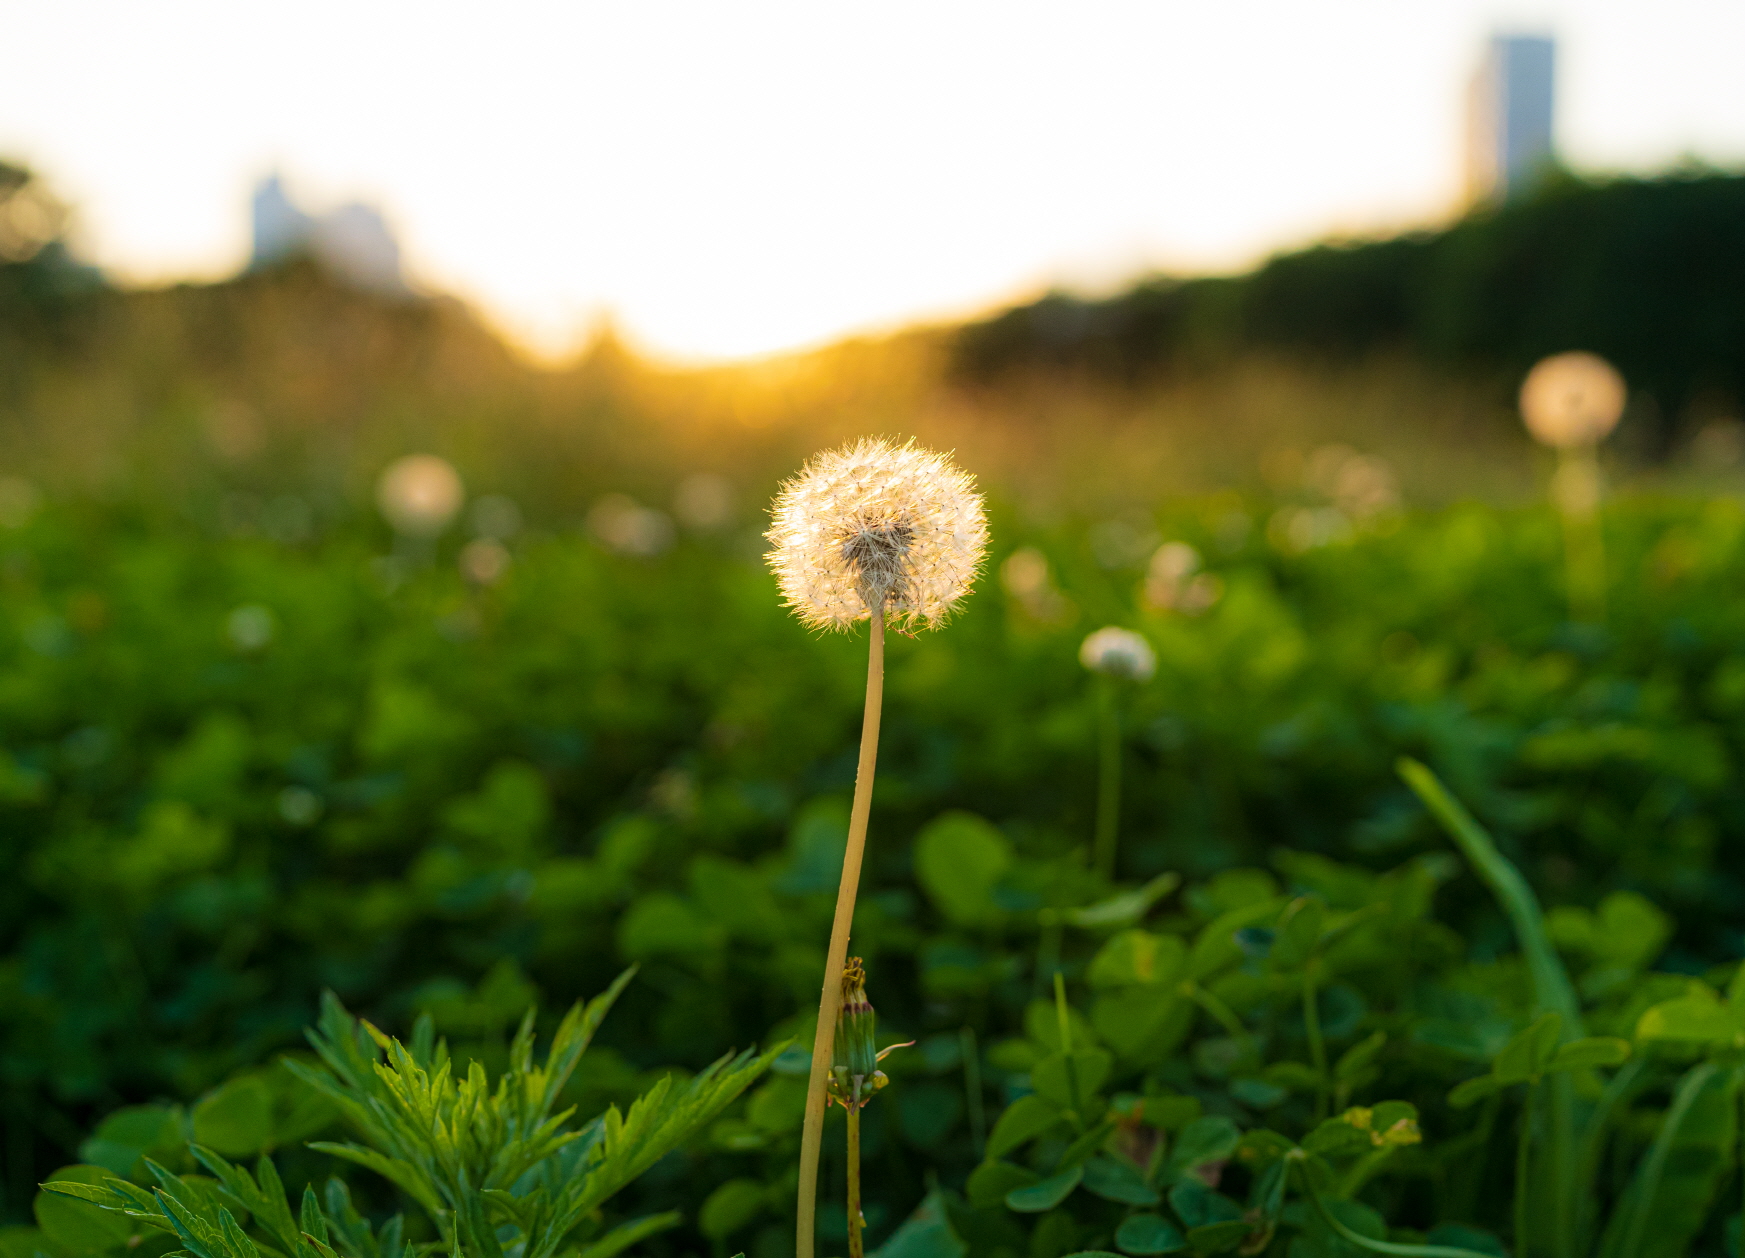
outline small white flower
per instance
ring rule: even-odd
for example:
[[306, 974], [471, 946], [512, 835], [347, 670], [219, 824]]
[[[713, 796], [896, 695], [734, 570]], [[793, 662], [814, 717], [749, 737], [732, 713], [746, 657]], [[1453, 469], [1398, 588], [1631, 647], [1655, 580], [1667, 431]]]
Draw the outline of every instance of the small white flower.
[[1087, 669], [1113, 677], [1138, 682], [1148, 681], [1154, 674], [1156, 667], [1155, 653], [1147, 640], [1135, 632], [1115, 626], [1107, 626], [1092, 633], [1084, 640], [1079, 653], [1080, 661]]
[[787, 603], [811, 628], [846, 628], [880, 608], [898, 628], [937, 627], [971, 588], [986, 551], [987, 535], [983, 506], [972, 477], [955, 466], [948, 457], [910, 444], [899, 446], [883, 439], [864, 439], [849, 447], [818, 455], [782, 489], [772, 507], [772, 526], [765, 535], [775, 548], [766, 556]]

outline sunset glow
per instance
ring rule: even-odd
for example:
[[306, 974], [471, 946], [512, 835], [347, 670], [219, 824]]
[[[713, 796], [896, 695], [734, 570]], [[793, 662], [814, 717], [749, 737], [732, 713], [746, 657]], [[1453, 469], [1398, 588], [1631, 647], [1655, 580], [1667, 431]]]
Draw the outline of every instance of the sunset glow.
[[231, 274], [247, 260], [247, 202], [254, 180], [274, 169], [315, 210], [355, 197], [378, 204], [397, 230], [416, 281], [472, 300], [497, 324], [546, 354], [569, 351], [608, 313], [641, 346], [679, 358], [752, 355], [923, 318], [959, 315], [1060, 282], [1105, 286], [1145, 269], [1226, 269], [1329, 232], [1362, 232], [1442, 219], [1459, 200], [1463, 92], [1483, 38], [1496, 29], [1550, 31], [1559, 39], [1558, 137], [1566, 158], [1582, 169], [1658, 169], [1689, 153], [1724, 164], [1745, 161], [1745, 105], [1733, 63], [1745, 40], [1745, 11], [1735, 4], [1671, 0], [1649, 10], [1620, 3], [1327, 2], [832, 5], [635, 3], [459, 5], [313, 2], [293, 7], [185, 0], [133, 6], [113, 0], [11, 0], [0, 11], [12, 57], [0, 84], [0, 154], [28, 162], [78, 208], [81, 249], [120, 278], [150, 282]]

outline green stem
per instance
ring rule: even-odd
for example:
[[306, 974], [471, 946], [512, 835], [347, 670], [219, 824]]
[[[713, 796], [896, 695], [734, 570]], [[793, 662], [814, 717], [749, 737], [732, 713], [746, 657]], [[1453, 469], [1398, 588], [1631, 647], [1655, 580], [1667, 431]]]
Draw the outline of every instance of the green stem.
[[1219, 1022], [1233, 1039], [1244, 1040], [1249, 1039], [1249, 1032], [1231, 1008], [1218, 997], [1190, 979], [1183, 982], [1180, 991], [1191, 999]]
[[1356, 1195], [1393, 1155], [1394, 1147], [1375, 1150], [1357, 1159], [1340, 1181], [1338, 1187], [1338, 1197], [1345, 1200], [1355, 1199]]
[[1033, 992], [1036, 997], [1042, 997], [1047, 985], [1052, 983], [1053, 976], [1059, 971], [1061, 942], [1063, 934], [1059, 910], [1049, 908], [1041, 910], [1039, 918], [1041, 928], [1038, 946], [1036, 970], [1033, 981]]
[[1075, 1124], [1082, 1124], [1083, 1109], [1075, 1060], [1072, 1053], [1070, 1016], [1066, 998], [1063, 976], [1057, 971], [1054, 976], [1054, 988], [1059, 1038], [1064, 1061]]
[[1113, 880], [1116, 870], [1121, 780], [1121, 745], [1119, 716], [1114, 680], [1099, 676], [1097, 680], [1099, 719], [1100, 762], [1093, 866], [1104, 879]]
[[1317, 1123], [1325, 1118], [1328, 1098], [1328, 1068], [1325, 1045], [1319, 1021], [1314, 981], [1315, 958], [1311, 956], [1304, 966], [1303, 991], [1303, 1014], [1312, 1063], [1317, 1075], [1315, 1116]]
[[[1445, 1180], [1446, 1192], [1442, 1208], [1437, 1217], [1455, 1219], [1471, 1218], [1475, 1211], [1477, 1195], [1488, 1163], [1492, 1139], [1503, 1096], [1498, 1092], [1492, 1094], [1485, 1103], [1479, 1122], [1473, 1131], [1449, 1143], [1445, 1148], [1444, 1165], [1454, 1167], [1455, 1171]], [[1472, 1154], [1470, 1158], [1464, 1156], [1469, 1148]]]
[[1564, 536], [1567, 590], [1572, 621], [1599, 625], [1604, 622], [1606, 589], [1604, 544], [1598, 510], [1599, 470], [1594, 446], [1589, 444], [1559, 451], [1559, 478], [1573, 493], [1570, 499], [1557, 504], [1562, 521]]
[[1574, 1243], [1580, 1206], [1575, 1178], [1576, 1134], [1576, 1099], [1573, 1074], [1560, 1071], [1545, 1081], [1551, 1133], [1548, 1150], [1549, 1175], [1553, 1186], [1551, 1207], [1557, 1258], [1577, 1258]]
[[979, 1051], [974, 1030], [966, 1025], [960, 1029], [960, 1054], [963, 1064], [967, 1106], [973, 1145], [978, 1159], [985, 1155], [986, 1129], [985, 1103], [979, 1065]]
[[1514, 1230], [1514, 1246], [1512, 1258], [1527, 1258], [1529, 1205], [1529, 1161], [1534, 1097], [1537, 1090], [1536, 1084], [1528, 1083], [1521, 1111], [1515, 1171]]
[[1562, 1016], [1564, 1041], [1585, 1036], [1576, 992], [1546, 933], [1542, 913], [1536, 897], [1516, 867], [1497, 848], [1492, 838], [1451, 794], [1428, 767], [1411, 757], [1401, 757], [1395, 764], [1398, 773], [1455, 842], [1505, 910], [1528, 965], [1534, 996], [1535, 1012], [1556, 1011]]
[[1653, 1212], [1654, 1200], [1677, 1134], [1699, 1095], [1717, 1069], [1713, 1062], [1705, 1062], [1686, 1073], [1679, 1085], [1639, 1175], [1639, 1180], [1628, 1197], [1629, 1223], [1621, 1252], [1622, 1258], [1640, 1258], [1645, 1230]]
[[862, 1230], [864, 1225], [861, 1208], [859, 1118], [860, 1102], [860, 1083], [857, 1076], [853, 1086], [852, 1102], [847, 1108], [847, 1213], [849, 1258], [863, 1258]]
[[[1307, 1173], [1299, 1160], [1298, 1167], [1300, 1180], [1305, 1196], [1325, 1225], [1344, 1241], [1369, 1251], [1404, 1258], [1495, 1258], [1495, 1256], [1458, 1247], [1408, 1244], [1376, 1240], [1357, 1233], [1338, 1220], [1329, 1210], [1309, 1182]], [[1300, 1151], [1286, 1156], [1301, 1157]]]
[[826, 1086], [832, 1059], [837, 1016], [840, 1008], [842, 981], [867, 832], [881, 718], [884, 674], [884, 617], [882, 608], [872, 613], [866, 698], [848, 836], [827, 953], [802, 1129], [796, 1215], [796, 1258], [813, 1258], [815, 1247], [815, 1216], [818, 1173], [827, 1100]]
[[1586, 1238], [1592, 1229], [1596, 1181], [1607, 1128], [1612, 1114], [1640, 1077], [1649, 1062], [1645, 1056], [1637, 1055], [1624, 1064], [1609, 1080], [1604, 1091], [1587, 1118], [1577, 1163], [1578, 1242], [1574, 1247], [1577, 1253], [1587, 1252]]

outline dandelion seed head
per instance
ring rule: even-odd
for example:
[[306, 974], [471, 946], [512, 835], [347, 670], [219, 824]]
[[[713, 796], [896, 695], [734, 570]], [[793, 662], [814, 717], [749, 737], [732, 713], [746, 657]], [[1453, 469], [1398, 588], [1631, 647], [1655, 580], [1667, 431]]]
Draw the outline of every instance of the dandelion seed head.
[[1087, 669], [1114, 677], [1139, 682], [1147, 681], [1154, 675], [1156, 666], [1155, 652], [1147, 640], [1135, 632], [1115, 626], [1107, 626], [1087, 636], [1080, 648], [1080, 661]]
[[435, 538], [446, 529], [464, 503], [465, 491], [460, 476], [449, 462], [437, 456], [415, 453], [396, 460], [382, 473], [377, 486], [378, 505], [395, 531], [410, 537]]
[[900, 446], [883, 439], [867, 439], [814, 457], [796, 478], [785, 483], [772, 508], [772, 526], [765, 535], [773, 547], [767, 557], [786, 602], [809, 627], [844, 629], [880, 608], [896, 627], [908, 630], [939, 626], [973, 585], [986, 550], [987, 531], [981, 496], [974, 490], [974, 479], [945, 456], [908, 443]]
[[1519, 402], [1527, 429], [1538, 442], [1558, 449], [1598, 443], [1616, 427], [1626, 405], [1627, 391], [1624, 380], [1610, 364], [1598, 356], [1583, 352], [1569, 352], [1544, 359], [1533, 368], [1522, 385]]

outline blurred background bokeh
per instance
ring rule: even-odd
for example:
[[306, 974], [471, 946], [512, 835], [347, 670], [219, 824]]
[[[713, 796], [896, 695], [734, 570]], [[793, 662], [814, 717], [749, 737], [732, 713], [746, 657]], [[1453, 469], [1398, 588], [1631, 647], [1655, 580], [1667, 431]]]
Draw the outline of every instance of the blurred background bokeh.
[[[811, 451], [869, 433], [951, 449], [989, 493], [995, 553], [969, 609], [948, 632], [896, 644], [862, 929], [881, 1013], [927, 1046], [867, 1138], [889, 1173], [868, 1199], [875, 1244], [921, 1199], [929, 1157], [961, 1181], [982, 1122], [936, 1076], [1019, 1024], [1034, 988], [1026, 913], [1106, 889], [1081, 880], [1095, 803], [1095, 713], [1078, 644], [1106, 623], [1144, 632], [1158, 669], [1131, 701], [1120, 878], [1308, 877], [1279, 850], [1388, 870], [1440, 846], [1390, 767], [1402, 751], [1428, 758], [1499, 833], [1550, 903], [1590, 907], [1619, 889], [1646, 894], [1671, 916], [1664, 969], [1692, 975], [1745, 954], [1745, 601], [1745, 99], [1734, 83], [1745, 24], [1737, 5], [1291, 5], [885, 6], [857, 13], [781, 5], [143, 6], [0, 4], [0, 958], [0, 1167], [7, 1220], [25, 1223], [41, 1178], [92, 1153], [95, 1124], [118, 1107], [192, 1105], [215, 1089], [297, 1047], [324, 988], [398, 1032], [419, 1012], [488, 1060], [529, 1002], [552, 1012], [643, 963], [578, 1087], [583, 1105], [631, 1094], [650, 1070], [807, 1030], [852, 779], [862, 648], [793, 625], [761, 564], [764, 505]], [[654, 1205], [747, 1181], [750, 1205], [694, 1247], [782, 1258], [782, 1178], [799, 1110], [777, 1088], [688, 1169], [650, 1177]], [[1571, 457], [1532, 441], [1517, 406], [1528, 369], [1568, 350], [1599, 355], [1623, 377], [1622, 418], [1583, 454], [1585, 507], [1546, 494]], [[939, 824], [996, 826], [1006, 899], [968, 910], [915, 876], [909, 840]], [[1506, 932], [1468, 876], [1447, 911], [1488, 962]], [[274, 1127], [286, 1157], [331, 1114]]]

